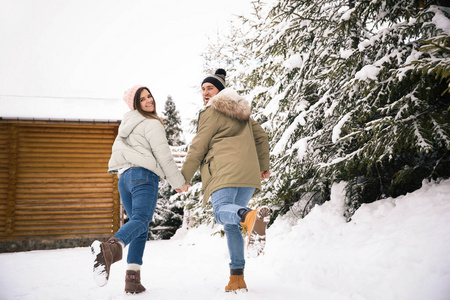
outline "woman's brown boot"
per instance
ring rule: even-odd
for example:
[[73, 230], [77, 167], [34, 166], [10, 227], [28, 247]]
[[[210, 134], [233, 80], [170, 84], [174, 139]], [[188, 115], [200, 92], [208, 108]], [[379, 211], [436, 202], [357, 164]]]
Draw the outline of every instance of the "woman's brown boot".
[[91, 245], [91, 251], [94, 257], [94, 267], [93, 269], [94, 279], [99, 286], [103, 286], [107, 284], [109, 278], [110, 268], [113, 263], [118, 261], [122, 259], [122, 255], [123, 249], [117, 238], [113, 237], [106, 242], [94, 241]]
[[132, 270], [128, 270], [126, 271], [125, 284], [125, 292], [135, 294], [144, 292], [146, 290], [144, 286], [142, 286], [140, 279], [140, 270], [136, 271]]

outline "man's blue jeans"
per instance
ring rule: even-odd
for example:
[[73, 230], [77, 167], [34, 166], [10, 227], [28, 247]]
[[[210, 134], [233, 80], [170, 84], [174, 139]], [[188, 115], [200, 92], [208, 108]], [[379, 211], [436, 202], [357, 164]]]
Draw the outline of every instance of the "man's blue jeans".
[[129, 218], [128, 222], [122, 226], [114, 236], [120, 241], [129, 246], [127, 259], [127, 263], [132, 263], [142, 265], [142, 259], [145, 246], [148, 238], [149, 224], [153, 217], [157, 201], [159, 178], [156, 174], [144, 168], [137, 167], [126, 170], [120, 177], [118, 187], [122, 203]]
[[216, 191], [211, 194], [214, 216], [217, 223], [223, 225], [226, 234], [229, 253], [231, 261], [229, 265], [231, 269], [244, 269], [245, 265], [244, 248], [244, 240], [240, 228], [240, 219], [238, 212], [241, 208], [246, 208], [249, 201], [254, 192], [255, 188], [247, 187], [230, 187], [228, 188], [223, 188]]

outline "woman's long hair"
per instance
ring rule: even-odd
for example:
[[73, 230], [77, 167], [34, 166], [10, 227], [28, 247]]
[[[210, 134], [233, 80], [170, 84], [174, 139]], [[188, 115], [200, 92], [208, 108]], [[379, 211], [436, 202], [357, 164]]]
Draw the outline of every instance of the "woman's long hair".
[[154, 111], [152, 112], [147, 112], [143, 110], [140, 104], [140, 96], [141, 92], [145, 89], [149, 92], [149, 94], [153, 96], [150, 91], [147, 87], [140, 87], [136, 92], [134, 96], [134, 108], [142, 115], [147, 118], [159, 120], [164, 126], [164, 123], [162, 119], [157, 115], [156, 108], [156, 102], [154, 98], [153, 97], [154, 103]]

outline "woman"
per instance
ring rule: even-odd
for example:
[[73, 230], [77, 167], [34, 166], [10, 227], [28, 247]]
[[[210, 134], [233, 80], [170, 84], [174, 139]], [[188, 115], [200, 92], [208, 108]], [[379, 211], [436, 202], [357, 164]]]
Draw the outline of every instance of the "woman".
[[118, 135], [113, 144], [108, 173], [119, 173], [118, 187], [122, 203], [129, 218], [128, 222], [119, 229], [117, 233], [106, 242], [94, 241], [91, 246], [91, 250], [94, 256], [94, 278], [99, 286], [104, 286], [108, 281], [111, 264], [122, 259], [122, 252], [124, 247], [129, 245], [127, 260], [128, 265], [125, 280], [125, 293], [141, 293], [145, 290], [140, 281], [140, 269], [149, 229], [149, 224], [152, 219], [157, 201], [159, 178], [164, 177], [176, 190], [183, 190], [188, 189], [184, 178], [173, 159], [166, 137], [162, 119], [157, 115], [155, 102], [149, 88], [141, 86], [135, 86], [124, 92], [124, 100], [131, 110], [125, 114], [119, 128]]

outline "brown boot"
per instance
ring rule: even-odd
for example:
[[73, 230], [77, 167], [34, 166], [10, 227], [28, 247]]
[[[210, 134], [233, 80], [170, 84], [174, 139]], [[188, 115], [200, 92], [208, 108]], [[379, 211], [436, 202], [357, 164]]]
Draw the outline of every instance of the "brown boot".
[[266, 241], [266, 227], [270, 220], [271, 210], [265, 206], [258, 209], [249, 211], [245, 216], [245, 220], [239, 224], [248, 232], [247, 245], [248, 252], [251, 256], [255, 257], [262, 253], [264, 249]]
[[230, 280], [228, 284], [225, 288], [225, 291], [228, 292], [234, 292], [236, 293], [238, 291], [248, 291], [247, 286], [244, 280], [244, 275], [230, 275]]
[[94, 256], [94, 266], [93, 270], [94, 274], [94, 278], [98, 286], [102, 286], [106, 285], [109, 279], [110, 267], [113, 263], [118, 261], [122, 259], [122, 247], [116, 238], [112, 237], [106, 242], [94, 241], [91, 246], [91, 251]]
[[144, 292], [146, 290], [144, 286], [142, 286], [140, 279], [140, 270], [136, 271], [132, 270], [128, 270], [126, 271], [125, 284], [125, 292], [128, 293], [136, 294]]

